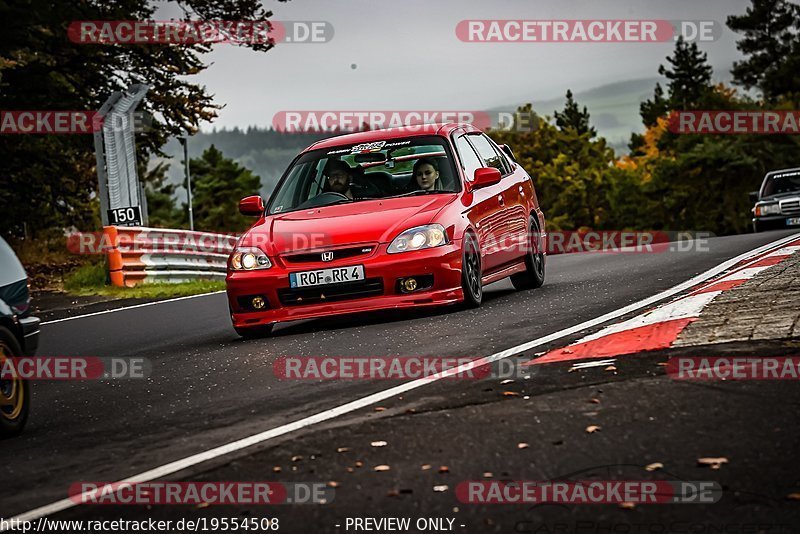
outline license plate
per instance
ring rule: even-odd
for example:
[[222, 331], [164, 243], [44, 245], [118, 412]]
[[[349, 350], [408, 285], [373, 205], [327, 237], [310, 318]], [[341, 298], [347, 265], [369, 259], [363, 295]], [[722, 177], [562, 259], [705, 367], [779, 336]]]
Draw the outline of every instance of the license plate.
[[796, 218], [789, 218], [786, 220], [787, 226], [789, 226], [800, 225], [800, 217]]
[[289, 277], [290, 285], [293, 288], [316, 286], [333, 284], [364, 280], [365, 278], [363, 265], [321, 269], [294, 273], [290, 273]]

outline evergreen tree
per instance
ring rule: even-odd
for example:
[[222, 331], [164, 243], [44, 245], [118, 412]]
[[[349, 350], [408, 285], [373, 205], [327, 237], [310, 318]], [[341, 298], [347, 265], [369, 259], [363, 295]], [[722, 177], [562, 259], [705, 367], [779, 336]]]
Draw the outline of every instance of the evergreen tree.
[[661, 65], [658, 71], [660, 75], [665, 76], [668, 80], [668, 104], [671, 109], [701, 109], [713, 86], [711, 82], [712, 68], [707, 62], [707, 54], [700, 51], [696, 43], [687, 43], [682, 36], [677, 39], [675, 50], [672, 57], [667, 57], [667, 61], [671, 64], [671, 69]]
[[737, 42], [737, 47], [747, 58], [735, 63], [732, 72], [735, 82], [747, 88], [759, 88], [766, 103], [773, 104], [785, 99], [793, 103], [795, 108], [800, 104], [800, 7], [785, 0], [753, 0], [745, 15], [728, 16], [727, 24], [732, 30], [744, 34], [743, 38]]
[[665, 97], [664, 99], [664, 92], [660, 83], [657, 83], [654, 92], [653, 100], [646, 100], [640, 104], [640, 115], [646, 128], [656, 124], [657, 118], [665, 116], [669, 109], [669, 103]]
[[242, 232], [252, 223], [253, 219], [240, 214], [238, 210], [238, 203], [241, 198], [258, 193], [261, 187], [261, 178], [224, 155], [213, 144], [197, 159], [191, 159], [190, 164], [193, 194], [193, 211], [195, 228], [202, 231], [231, 232]]
[[589, 138], [593, 138], [596, 134], [596, 130], [590, 126], [590, 114], [584, 105], [582, 112], [579, 108], [578, 104], [574, 100], [572, 92], [568, 89], [566, 95], [567, 100], [564, 108], [562, 112], [555, 111], [556, 125], [563, 130], [570, 128], [576, 131], [578, 135], [589, 134]]

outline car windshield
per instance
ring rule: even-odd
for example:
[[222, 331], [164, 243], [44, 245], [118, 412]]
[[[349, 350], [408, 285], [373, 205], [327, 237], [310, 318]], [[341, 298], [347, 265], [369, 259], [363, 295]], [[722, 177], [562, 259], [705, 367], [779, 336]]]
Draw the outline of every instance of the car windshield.
[[338, 146], [309, 152], [297, 159], [284, 175], [270, 201], [268, 209], [268, 214], [276, 214], [294, 210], [326, 206], [337, 204], [403, 196], [451, 193], [459, 192], [461, 187], [449, 148], [442, 137], [427, 137], [405, 138]]
[[766, 197], [776, 195], [795, 192], [800, 193], [800, 170], [791, 172], [776, 174], [770, 177], [765, 183], [762, 197]]

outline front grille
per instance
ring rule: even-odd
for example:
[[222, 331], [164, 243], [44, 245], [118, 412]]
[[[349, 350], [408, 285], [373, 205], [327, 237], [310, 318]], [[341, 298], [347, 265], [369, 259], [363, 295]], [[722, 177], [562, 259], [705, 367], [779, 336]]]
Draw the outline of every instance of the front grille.
[[800, 199], [791, 199], [793, 200], [788, 200], [780, 202], [780, 208], [783, 213], [791, 213], [800, 211]]
[[382, 278], [373, 278], [360, 281], [348, 282], [340, 284], [302, 288], [286, 288], [278, 289], [278, 296], [283, 306], [293, 306], [324, 303], [382, 295], [384, 291]]
[[[359, 246], [344, 248], [294, 254], [284, 255], [283, 258], [286, 263], [312, 263], [329, 262], [371, 254], [374, 250], [376, 245], [362, 245]], [[333, 254], [331, 258], [323, 260], [322, 255], [326, 253]]]

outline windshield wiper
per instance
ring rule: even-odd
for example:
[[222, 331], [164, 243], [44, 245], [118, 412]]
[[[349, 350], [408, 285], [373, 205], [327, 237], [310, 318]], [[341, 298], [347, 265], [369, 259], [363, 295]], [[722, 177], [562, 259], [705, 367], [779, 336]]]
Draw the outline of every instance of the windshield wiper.
[[417, 190], [401, 194], [390, 196], [384, 198], [397, 198], [410, 196], [433, 194], [452, 193], [452, 191], [432, 190], [424, 190], [420, 189]]

